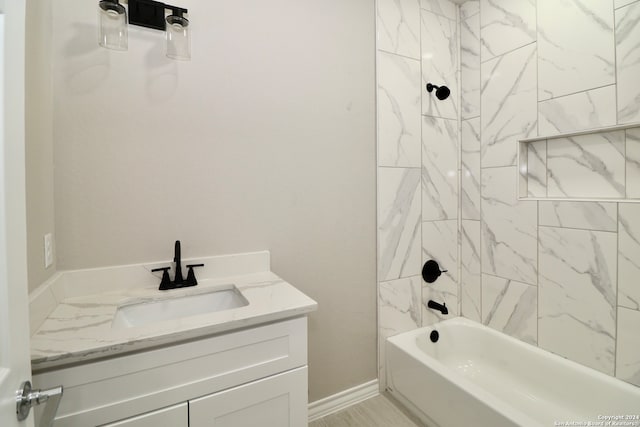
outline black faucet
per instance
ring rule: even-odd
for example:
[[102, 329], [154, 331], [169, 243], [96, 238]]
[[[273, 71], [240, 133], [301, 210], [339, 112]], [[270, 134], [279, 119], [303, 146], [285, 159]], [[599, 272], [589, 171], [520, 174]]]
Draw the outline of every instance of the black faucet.
[[176, 239], [174, 247], [174, 258], [175, 268], [176, 272], [175, 273], [174, 284], [182, 284], [184, 281], [182, 273], [181, 260], [181, 245], [179, 240]]
[[176, 240], [174, 247], [174, 253], [175, 273], [174, 280], [171, 281], [168, 271], [172, 267], [165, 267], [153, 269], [152, 272], [162, 271], [163, 273], [160, 285], [158, 290], [166, 290], [184, 287], [196, 286], [198, 283], [193, 270], [196, 267], [203, 267], [205, 264], [195, 264], [187, 265], [188, 270], [187, 279], [183, 278], [181, 262], [181, 245], [179, 240]]
[[448, 314], [448, 310], [446, 306], [446, 303], [440, 304], [432, 300], [429, 300], [427, 306], [432, 309], [440, 311], [442, 315], [446, 315]]

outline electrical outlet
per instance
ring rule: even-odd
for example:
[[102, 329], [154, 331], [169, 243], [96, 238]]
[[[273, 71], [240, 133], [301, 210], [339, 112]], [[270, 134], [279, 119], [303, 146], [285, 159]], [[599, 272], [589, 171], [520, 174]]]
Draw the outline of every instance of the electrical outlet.
[[49, 268], [53, 263], [53, 237], [51, 233], [48, 233], [44, 235], [44, 252], [45, 268]]

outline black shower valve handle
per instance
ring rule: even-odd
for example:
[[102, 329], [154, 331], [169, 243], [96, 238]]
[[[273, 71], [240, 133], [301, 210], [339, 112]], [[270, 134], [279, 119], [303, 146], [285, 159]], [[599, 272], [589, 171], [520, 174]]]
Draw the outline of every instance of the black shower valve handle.
[[432, 283], [436, 281], [441, 274], [446, 272], [449, 270], [441, 270], [439, 265], [437, 261], [433, 260], [428, 260], [424, 265], [422, 271], [422, 276], [426, 283]]

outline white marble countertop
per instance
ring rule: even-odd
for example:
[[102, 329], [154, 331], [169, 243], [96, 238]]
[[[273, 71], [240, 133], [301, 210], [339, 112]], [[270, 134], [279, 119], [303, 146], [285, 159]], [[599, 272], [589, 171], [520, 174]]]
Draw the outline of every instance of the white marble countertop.
[[[242, 328], [307, 314], [317, 308], [317, 303], [270, 271], [262, 271], [230, 276], [199, 279], [198, 286], [159, 292], [157, 274], [153, 274], [153, 281], [142, 286], [121, 287], [113, 290], [90, 294], [76, 295], [67, 289], [71, 286], [66, 282], [67, 295], [60, 295], [61, 291], [52, 290], [56, 300], [31, 336], [31, 355], [32, 371], [37, 371], [70, 365], [129, 352], [226, 332]], [[134, 303], [204, 293], [229, 288], [234, 286], [241, 292], [249, 304], [238, 308], [186, 317], [175, 320], [166, 320], [136, 327], [112, 328], [112, 323], [118, 307]], [[131, 270], [150, 272], [157, 264], [145, 266], [127, 266]], [[32, 297], [32, 311], [44, 304]], [[111, 268], [109, 274], [112, 278], [116, 270], [121, 278], [123, 269]], [[92, 276], [99, 275], [99, 270], [92, 270]], [[225, 269], [234, 272], [239, 269]]]

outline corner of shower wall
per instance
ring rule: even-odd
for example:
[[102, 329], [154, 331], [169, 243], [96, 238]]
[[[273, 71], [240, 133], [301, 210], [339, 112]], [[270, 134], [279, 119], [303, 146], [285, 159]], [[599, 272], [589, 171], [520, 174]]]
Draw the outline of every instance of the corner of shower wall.
[[[462, 97], [461, 91], [460, 24], [461, 7], [448, 0], [376, 0], [377, 154], [378, 328], [378, 365], [381, 391], [386, 388], [384, 346], [387, 337], [441, 321], [441, 315], [426, 307], [430, 299], [448, 305], [450, 318], [460, 313], [460, 280], [463, 275], [460, 265], [461, 190], [461, 135], [460, 124]], [[429, 259], [435, 259], [446, 272], [433, 284], [424, 283], [421, 276], [422, 265]], [[448, 99], [440, 100], [426, 90], [426, 83], [449, 86], [451, 93]]]

